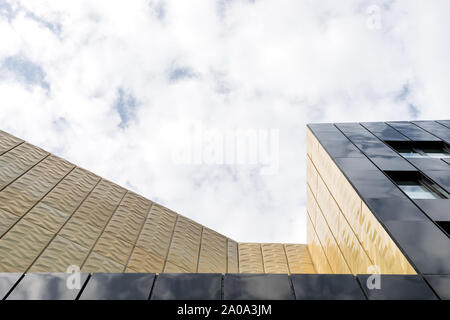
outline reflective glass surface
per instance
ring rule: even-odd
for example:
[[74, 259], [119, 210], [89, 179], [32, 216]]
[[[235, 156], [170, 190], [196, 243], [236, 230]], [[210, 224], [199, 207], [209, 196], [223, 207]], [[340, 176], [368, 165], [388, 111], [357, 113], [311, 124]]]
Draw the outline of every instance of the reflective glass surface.
[[5, 297], [22, 275], [22, 273], [0, 273], [0, 300], [1, 300]]
[[399, 187], [412, 199], [436, 199], [440, 198], [438, 194], [430, 190], [424, 186], [415, 181], [400, 181], [402, 182], [398, 182]]
[[288, 275], [284, 274], [226, 274], [224, 277], [224, 300], [293, 300], [294, 296]]
[[80, 297], [80, 300], [145, 300], [149, 299], [150, 294], [155, 276], [155, 274], [147, 273], [94, 273], [87, 284]]
[[359, 281], [369, 300], [436, 300], [438, 299], [431, 289], [422, 278], [421, 276], [417, 275], [358, 275]]
[[152, 293], [151, 300], [220, 300], [221, 298], [222, 274], [178, 274], [160, 273], [157, 278]]
[[24, 276], [7, 298], [7, 300], [75, 300], [89, 275], [85, 273], [70, 274], [64, 273], [29, 273]]

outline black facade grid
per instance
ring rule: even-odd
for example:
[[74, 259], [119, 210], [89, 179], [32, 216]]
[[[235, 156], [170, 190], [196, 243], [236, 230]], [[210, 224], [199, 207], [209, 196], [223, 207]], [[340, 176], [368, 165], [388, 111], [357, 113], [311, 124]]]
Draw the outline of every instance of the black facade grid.
[[[433, 218], [429, 210], [423, 210], [419, 203], [407, 197], [385, 173], [379, 165], [372, 160], [370, 156], [365, 155], [366, 160], [333, 156], [328, 150], [323, 140], [332, 136], [333, 128], [328, 124], [322, 128], [326, 129], [321, 132], [320, 124], [308, 125], [308, 126], [324, 148], [365, 203], [372, 211], [394, 241], [419, 273], [438, 273], [450, 273], [450, 256], [447, 252], [450, 248], [450, 240]], [[375, 207], [371, 197], [367, 197], [373, 190], [376, 195], [373, 199], [382, 194], [387, 194], [378, 199], [379, 203], [386, 206], [390, 202], [397, 205], [396, 213], [398, 212], [399, 204], [404, 203], [411, 207], [411, 203], [423, 216], [424, 220], [417, 216], [407, 218], [411, 221], [392, 221], [380, 210]], [[380, 138], [373, 134], [363, 125], [347, 123], [343, 124], [336, 124], [336, 129], [341, 131], [344, 136], [356, 146], [364, 144], [365, 140], [374, 142], [373, 138], [366, 134], [371, 134], [378, 140], [377, 144], [384, 144], [386, 148], [391, 148]], [[401, 236], [405, 234], [402, 230], [408, 226], [415, 230], [419, 236], [425, 237], [422, 243], [418, 243], [415, 248], [408, 240]], [[437, 177], [429, 177], [430, 173], [424, 172], [406, 159], [397, 154], [396, 158], [405, 163], [414, 171], [421, 172], [436, 183]], [[377, 193], [376, 188], [373, 184], [384, 183], [388, 178], [393, 187], [391, 195], [386, 186]], [[360, 175], [372, 185], [361, 189], [361, 183], [358, 187], [358, 181], [355, 177], [355, 171]], [[361, 170], [352, 165], [345, 165], [346, 162], [359, 163], [369, 170]], [[422, 255], [434, 256], [435, 267], [430, 266], [431, 262]], [[428, 241], [436, 241], [437, 247], [425, 240], [429, 237]], [[410, 215], [409, 210], [403, 210], [403, 214]], [[367, 130], [367, 133], [361, 132], [359, 128]], [[404, 127], [408, 126], [401, 122]], [[351, 137], [345, 135], [350, 133]], [[418, 267], [416, 261], [420, 262]], [[450, 171], [445, 171], [447, 175]], [[382, 180], [380, 174], [384, 176]], [[409, 235], [414, 238], [413, 234]]]
[[[221, 280], [231, 276], [235, 281], [220, 281], [219, 292], [213, 296], [192, 294], [192, 283], [186, 283], [182, 276], [189, 275], [204, 285], [215, 286], [217, 281], [208, 274], [192, 273], [194, 274], [171, 274], [171, 287], [161, 288], [167, 290], [173, 290], [170, 295], [175, 300], [223, 300], [224, 297], [257, 300], [277, 299], [316, 300], [425, 300], [450, 299], [450, 275], [362, 275], [340, 274], [295, 274], [291, 275], [259, 274], [231, 274], [219, 275]], [[82, 288], [76, 291], [66, 288], [66, 280], [69, 274], [53, 273], [44, 274], [40, 273], [20, 274], [0, 273], [0, 284], [10, 280], [12, 284], [8, 295], [0, 298], [14, 300], [30, 299], [45, 300], [77, 300], [81, 299], [98, 300], [110, 299], [114, 300], [133, 299], [154, 300], [154, 290], [158, 276], [153, 273], [143, 273], [135, 274], [129, 273], [107, 274], [82, 274]], [[380, 287], [369, 289], [368, 284], [374, 276], [379, 278]], [[98, 279], [107, 280], [106, 284], [102, 283]], [[148, 279], [140, 282], [139, 279]], [[136, 281], [128, 281], [132, 278]], [[114, 283], [111, 287], [111, 279]], [[224, 294], [227, 290], [228, 295]]]
[[[352, 162], [356, 162], [354, 158], [338, 157], [333, 157], [324, 145], [325, 139], [332, 135], [322, 135], [322, 140], [317, 131], [312, 130], [315, 128], [320, 130], [320, 124], [307, 124], [313, 134], [318, 140], [332, 160], [338, 167], [347, 180], [351, 185], [358, 195], [371, 210], [374, 210], [367, 202], [367, 194], [362, 193], [361, 189], [349, 175], [350, 170], [354, 170], [354, 166], [351, 166], [351, 169], [347, 170], [339, 162], [335, 161], [340, 158], [343, 159], [351, 159]], [[395, 191], [402, 197], [408, 199], [400, 190], [389, 177], [386, 176], [383, 171], [378, 168], [370, 159], [355, 146], [356, 149], [361, 153], [361, 157], [357, 157], [357, 161], [365, 163], [368, 166], [361, 171], [361, 177], [369, 182], [370, 192], [372, 191], [373, 185], [373, 177], [368, 178], [368, 171], [365, 169], [368, 168], [379, 177], [383, 177], [384, 181], [388, 182], [391, 189], [387, 194], [390, 195]], [[386, 226], [385, 221], [383, 221], [376, 210], [373, 211], [375, 217], [395, 243], [417, 273], [420, 273], [414, 263], [406, 253], [401, 245]], [[342, 135], [349, 143], [353, 144], [335, 125], [331, 126], [327, 124], [326, 132], [335, 135]], [[384, 189], [382, 193], [386, 193]]]
[[410, 122], [406, 121], [394, 121], [385, 123], [387, 124], [403, 134], [413, 141], [442, 141], [442, 140], [426, 131]]

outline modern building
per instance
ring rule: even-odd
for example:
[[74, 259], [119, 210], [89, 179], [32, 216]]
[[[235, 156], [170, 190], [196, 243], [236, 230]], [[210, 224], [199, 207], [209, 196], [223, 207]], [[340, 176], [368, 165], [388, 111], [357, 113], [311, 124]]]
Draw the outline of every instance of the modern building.
[[[450, 299], [450, 121], [417, 121], [328, 124], [309, 124], [306, 131], [307, 155], [307, 244], [241, 243], [224, 236], [181, 215], [11, 135], [0, 131], [0, 299], [149, 299]], [[67, 280], [77, 274], [66, 272], [81, 269], [77, 288], [68, 288]]]

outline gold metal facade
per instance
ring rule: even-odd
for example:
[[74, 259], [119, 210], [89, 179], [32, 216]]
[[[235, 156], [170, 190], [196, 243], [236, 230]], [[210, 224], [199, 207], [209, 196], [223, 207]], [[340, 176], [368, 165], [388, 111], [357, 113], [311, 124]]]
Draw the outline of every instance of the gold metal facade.
[[149, 200], [6, 133], [0, 131], [0, 272], [65, 272], [69, 266], [78, 266], [85, 272], [104, 272], [247, 273], [315, 273], [307, 246], [300, 244], [281, 244], [239, 243]]
[[391, 238], [366, 205], [309, 129], [307, 128], [306, 138], [307, 143], [307, 242], [314, 266], [318, 273], [342, 273], [363, 274], [379, 272], [385, 274], [415, 274], [415, 271]]

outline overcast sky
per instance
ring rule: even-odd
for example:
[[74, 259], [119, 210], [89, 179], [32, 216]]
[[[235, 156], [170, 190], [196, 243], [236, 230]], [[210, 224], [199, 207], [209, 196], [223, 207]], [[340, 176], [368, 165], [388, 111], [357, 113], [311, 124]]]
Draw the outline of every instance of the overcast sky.
[[[370, 121], [450, 118], [450, 1], [357, 1], [277, 0], [101, 1], [16, 1], [0, 0], [0, 129], [9, 132], [164, 205], [184, 215], [239, 241], [282, 242], [305, 242], [305, 125], [309, 122]], [[232, 145], [234, 134], [249, 136], [250, 143], [240, 148]], [[248, 156], [239, 160], [239, 152]], [[230, 138], [230, 148], [223, 142]]]

